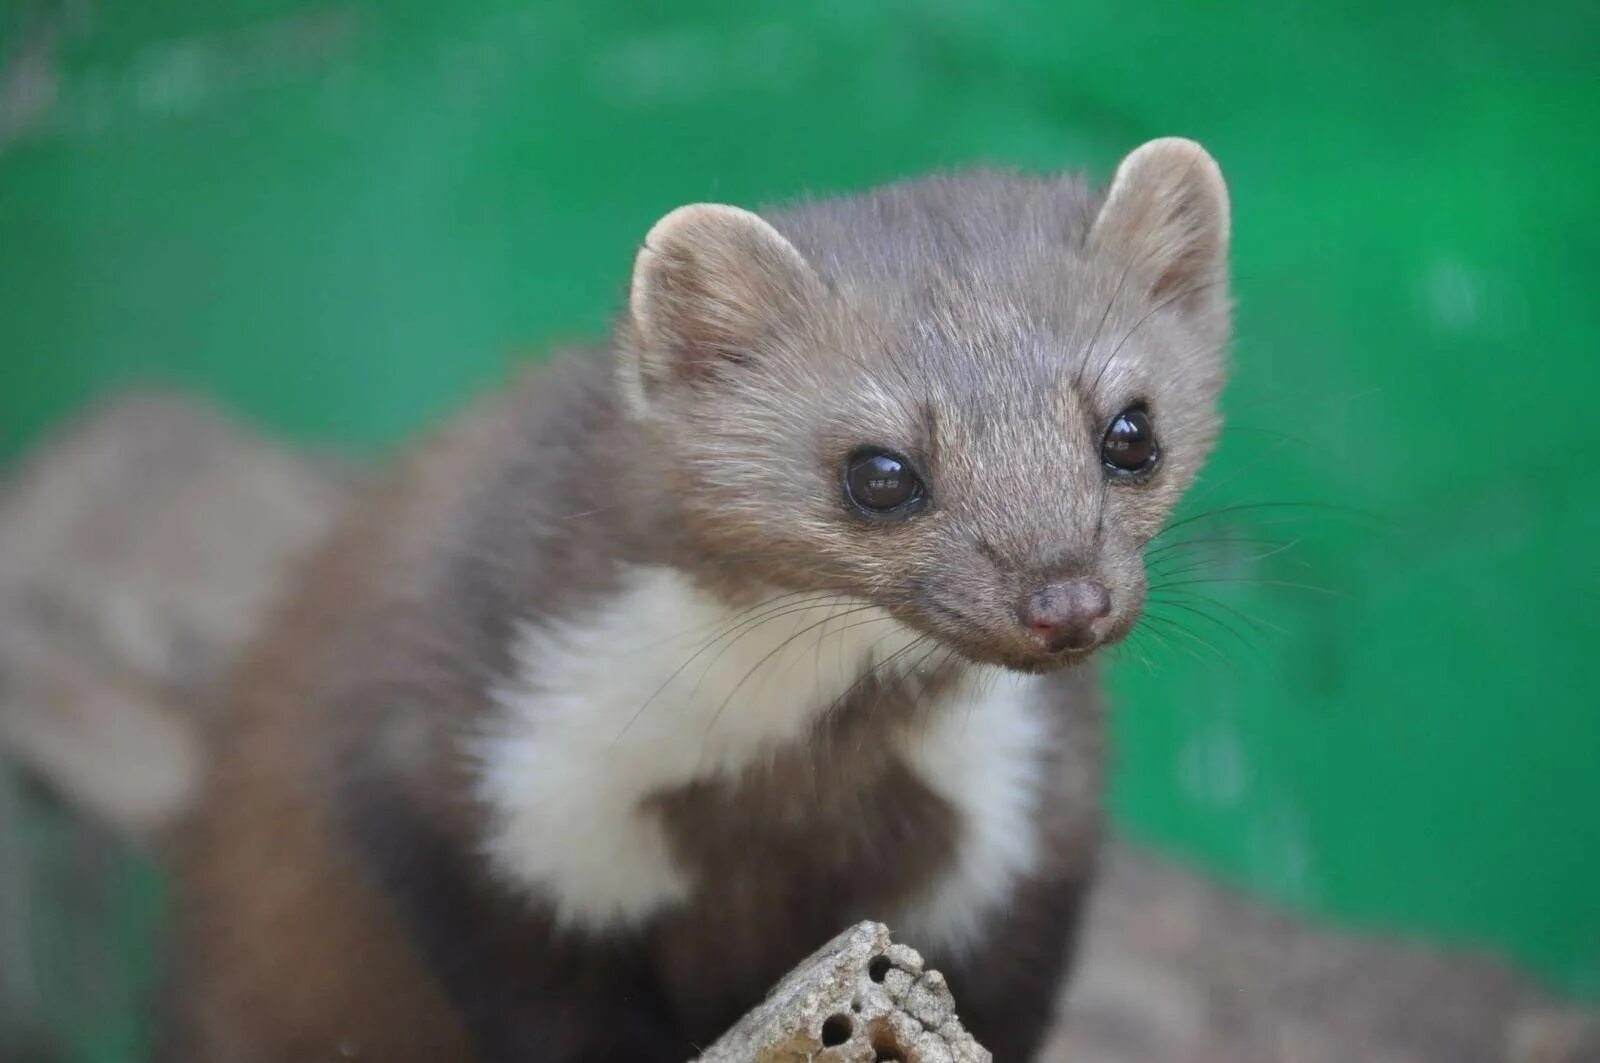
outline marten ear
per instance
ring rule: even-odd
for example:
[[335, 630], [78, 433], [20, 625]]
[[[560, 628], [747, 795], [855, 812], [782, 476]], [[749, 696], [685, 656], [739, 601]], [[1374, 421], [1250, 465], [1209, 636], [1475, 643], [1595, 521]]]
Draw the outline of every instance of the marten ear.
[[672, 210], [651, 228], [636, 259], [629, 299], [634, 339], [624, 364], [624, 387], [640, 411], [660, 387], [715, 377], [757, 357], [783, 323], [794, 320], [824, 293], [821, 279], [794, 246], [757, 214], [731, 206], [697, 203]]
[[1226, 186], [1217, 163], [1199, 144], [1183, 138], [1164, 138], [1148, 142], [1130, 153], [1120, 164], [1091, 231], [1090, 245], [1122, 259], [1131, 276], [1144, 283], [1151, 298], [1191, 309], [1226, 307], [1230, 209]]

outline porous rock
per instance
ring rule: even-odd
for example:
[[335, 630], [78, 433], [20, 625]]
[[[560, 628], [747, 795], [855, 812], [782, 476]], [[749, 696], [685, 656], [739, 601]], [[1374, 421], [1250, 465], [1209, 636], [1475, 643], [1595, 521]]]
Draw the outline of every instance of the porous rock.
[[989, 1063], [991, 1056], [961, 1025], [949, 987], [939, 971], [925, 969], [922, 958], [912, 947], [892, 942], [886, 925], [865, 921], [845, 931], [800, 964], [753, 1010], [699, 1058], [702, 1063], [873, 1063], [880, 1060], [901, 1060], [907, 1063]]

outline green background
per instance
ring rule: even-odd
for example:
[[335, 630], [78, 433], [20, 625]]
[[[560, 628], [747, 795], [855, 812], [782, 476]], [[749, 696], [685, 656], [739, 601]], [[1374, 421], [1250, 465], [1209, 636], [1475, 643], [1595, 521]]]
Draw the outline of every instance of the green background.
[[[1129, 5], [1121, 2], [761, 4], [389, 0], [373, 2], [0, 2], [0, 458], [13, 455], [96, 392], [151, 379], [197, 388], [293, 439], [377, 451], [397, 442], [555, 340], [599, 335], [619, 299], [634, 246], [655, 216], [686, 200], [754, 203], [841, 190], [973, 161], [1087, 169], [1103, 179], [1120, 154], [1152, 135], [1200, 138], [1222, 162], [1234, 195], [1239, 334], [1223, 451], [1189, 503], [1207, 537], [1295, 544], [1196, 543], [1188, 588], [1164, 608], [1119, 663], [1115, 808], [1123, 829], [1275, 899], [1350, 923], [1494, 947], [1559, 988], [1600, 996], [1600, 696], [1589, 668], [1600, 639], [1600, 477], [1596, 471], [1600, 248], [1600, 14], [1592, 2]], [[150, 977], [142, 942], [160, 893], [153, 871], [128, 862], [113, 877], [114, 925], [84, 929], [33, 920], [42, 991], [79, 1057], [120, 1058], [144, 1031], [114, 992], [51, 996], [76, 935], [120, 934], [132, 981]], [[38, 867], [67, 869], [44, 807], [25, 839]]]

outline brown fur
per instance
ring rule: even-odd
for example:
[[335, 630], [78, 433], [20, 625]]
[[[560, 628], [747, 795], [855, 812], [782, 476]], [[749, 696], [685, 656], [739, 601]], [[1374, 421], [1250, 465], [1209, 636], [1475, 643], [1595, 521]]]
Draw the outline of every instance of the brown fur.
[[[486, 874], [479, 852], [483, 821], [459, 742], [488, 708], [487, 690], [511, 669], [509, 642], [516, 624], [586, 616], [617, 587], [621, 564], [671, 565], [731, 602], [751, 604], [763, 588], [839, 591], [880, 604], [947, 651], [935, 676], [980, 660], [1044, 673], [1058, 709], [1041, 824], [1046, 856], [973, 952], [931, 958], [951, 976], [969, 1026], [1004, 1059], [1025, 1058], [1042, 1035], [1094, 848], [1101, 739], [1093, 670], [1041, 652], [1020, 633], [1012, 604], [1042, 577], [1089, 572], [1113, 590], [1108, 642], [1134, 623], [1144, 590], [1139, 550], [1158, 529], [1212, 445], [1227, 328], [1225, 196], [1208, 156], [1173, 142], [1126, 165], [1107, 210], [1077, 182], [988, 173], [933, 179], [768, 215], [772, 229], [733, 212], [685, 214], [647, 239], [613, 351], [583, 354], [532, 375], [481, 405], [400, 470], [331, 543], [238, 675], [179, 876], [180, 958], [173, 1049], [193, 1060], [679, 1060], [757, 1000], [778, 975], [846, 923], [887, 912], [947, 868], [962, 822], [893, 752], [889, 736], [942, 706], [892, 675], [864, 683], [822, 717], [810, 741], [732, 779], [698, 781], [654, 796], [640, 813], [660, 817], [679, 863], [694, 870], [695, 895], [635, 933], [602, 936], [555, 929], [547, 912]], [[862, 520], [843, 509], [838, 467], [863, 442], [891, 446], [920, 463], [932, 487], [929, 512], [898, 524]], [[1095, 455], [1106, 420], [1137, 399], [1151, 408], [1164, 459], [1148, 483], [1109, 484]]]

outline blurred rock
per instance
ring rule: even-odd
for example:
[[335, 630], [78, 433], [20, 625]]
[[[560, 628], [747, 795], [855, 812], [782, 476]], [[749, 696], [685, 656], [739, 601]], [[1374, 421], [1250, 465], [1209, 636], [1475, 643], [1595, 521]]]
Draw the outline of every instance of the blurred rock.
[[1123, 842], [1110, 847], [1090, 913], [1081, 967], [1068, 1001], [1062, 1032], [1047, 1058], [1062, 1063], [1500, 1063], [1600, 1063], [1600, 1014], [1561, 1004], [1488, 956], [1319, 927], [1248, 898]]
[[0, 485], [0, 747], [46, 776], [86, 812], [135, 835], [156, 833], [182, 806], [199, 764], [193, 736], [219, 678], [280, 586], [288, 560], [319, 538], [339, 511], [346, 493], [338, 476], [249, 434], [203, 406], [175, 397], [143, 394], [93, 409], [48, 440]]

